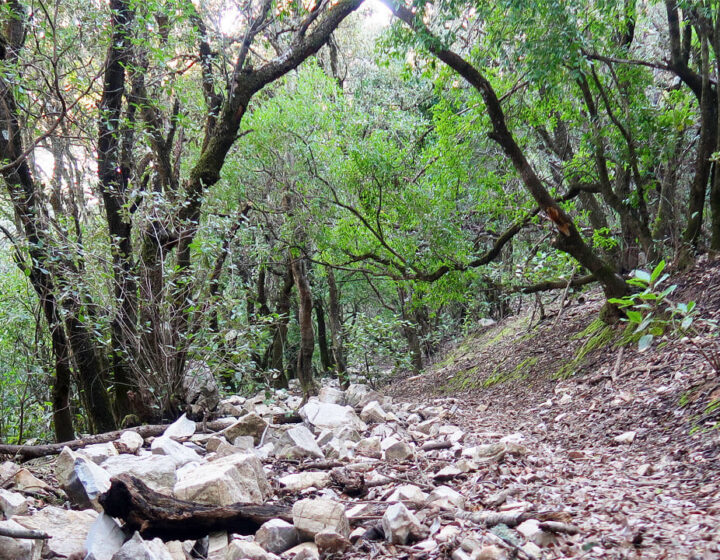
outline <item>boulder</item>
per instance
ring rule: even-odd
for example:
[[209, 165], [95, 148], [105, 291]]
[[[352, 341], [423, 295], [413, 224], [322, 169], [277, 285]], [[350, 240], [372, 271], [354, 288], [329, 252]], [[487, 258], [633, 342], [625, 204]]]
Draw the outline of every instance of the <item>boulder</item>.
[[270, 493], [270, 487], [260, 461], [257, 456], [251, 453], [238, 453], [209, 463], [203, 464], [194, 469], [178, 472], [178, 480], [174, 488], [175, 497], [205, 504], [222, 506], [240, 502], [253, 503], [258, 504], [263, 503]]
[[252, 436], [254, 441], [254, 445], [259, 445], [261, 439], [263, 434], [268, 427], [268, 423], [260, 416], [254, 412], [242, 416], [233, 424], [221, 432], [229, 442], [233, 442], [238, 436]]
[[293, 522], [301, 538], [309, 540], [313, 539], [316, 534], [325, 530], [332, 530], [346, 537], [350, 534], [349, 522], [345, 514], [344, 508], [340, 503], [327, 499], [304, 499], [295, 503], [292, 510]]
[[94, 560], [111, 560], [114, 555], [123, 545], [125, 541], [125, 535], [117, 522], [111, 517], [102, 512], [90, 527], [87, 538], [85, 542], [85, 548], [88, 554], [87, 559], [91, 558]]
[[381, 423], [388, 420], [388, 415], [381, 406], [378, 401], [371, 401], [362, 408], [360, 415], [361, 420], [370, 423]]
[[111, 477], [126, 473], [141, 479], [147, 486], [156, 491], [167, 494], [171, 491], [176, 481], [176, 463], [172, 458], [162, 455], [149, 454], [141, 456], [135, 456], [122, 454], [106, 460], [102, 465]]
[[319, 552], [323, 555], [327, 555], [342, 552], [351, 547], [351, 543], [348, 537], [331, 530], [324, 530], [315, 535], [314, 540]]
[[67, 494], [72, 503], [82, 508], [92, 508], [98, 511], [103, 511], [98, 501], [99, 496], [110, 488], [110, 475], [103, 469], [87, 458], [72, 451], [68, 447], [64, 447], [56, 462], [55, 468], [58, 481]]
[[383, 454], [386, 461], [403, 461], [412, 458], [414, 454], [413, 448], [408, 443], [401, 441], [397, 441], [385, 448]]
[[114, 443], [110, 442], [108, 443], [92, 444], [80, 449], [76, 451], [77, 454], [82, 456], [99, 465], [111, 456], [119, 455]]
[[22, 515], [27, 513], [29, 505], [27, 498], [19, 493], [0, 488], [0, 512], [8, 519], [16, 515]]
[[309, 457], [324, 458], [324, 454], [318, 445], [312, 433], [305, 426], [299, 425], [287, 430], [281, 437], [276, 446], [276, 456], [283, 458], [298, 459]]
[[[8, 537], [0, 536], [0, 560], [40, 560], [42, 547], [42, 541], [34, 540], [15, 539]], [[26, 528], [12, 520], [6, 521], [0, 521], [0, 529], [19, 530]]]
[[187, 365], [182, 384], [184, 400], [194, 414], [203, 415], [216, 409], [220, 401], [220, 395], [219, 388], [216, 382], [213, 374], [209, 367], [205, 363], [198, 361], [190, 361]]
[[418, 540], [422, 538], [426, 531], [417, 518], [413, 513], [409, 511], [405, 505], [401, 503], [397, 503], [390, 506], [386, 511], [382, 518], [382, 526], [387, 541], [394, 544], [406, 544], [411, 541]]
[[367, 385], [363, 384], [351, 384], [345, 392], [345, 395], [347, 404], [354, 408], [361, 409], [367, 404], [373, 400], [377, 401], [381, 400], [381, 396]]
[[312, 399], [300, 409], [299, 414], [305, 421], [319, 429], [334, 429], [344, 427], [350, 427], [358, 430], [363, 431], [367, 428], [366, 424], [358, 417], [352, 407], [339, 405], [330, 403], [325, 403]]
[[329, 387], [325, 386], [319, 391], [318, 398], [319, 402], [341, 405], [341, 406], [346, 404], [345, 393], [341, 390], [333, 387]]
[[82, 554], [85, 548], [85, 544], [90, 528], [99, 514], [95, 510], [74, 511], [52, 506], [48, 506], [30, 516], [19, 516], [13, 519], [27, 529], [45, 532], [52, 537], [43, 543], [43, 550], [42, 554], [44, 558], [58, 556], [62, 558], [77, 554]]
[[291, 548], [297, 544], [299, 540], [298, 533], [294, 525], [280, 519], [272, 519], [262, 525], [255, 535], [255, 539], [256, 543], [269, 552], [279, 554]]
[[319, 560], [320, 557], [317, 545], [313, 542], [305, 542], [299, 544], [282, 554], [280, 558], [292, 560]]

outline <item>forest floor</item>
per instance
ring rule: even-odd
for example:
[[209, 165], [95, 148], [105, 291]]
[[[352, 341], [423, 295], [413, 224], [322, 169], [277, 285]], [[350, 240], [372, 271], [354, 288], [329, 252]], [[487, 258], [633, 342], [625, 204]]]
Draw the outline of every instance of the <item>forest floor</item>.
[[[668, 337], [645, 352], [638, 352], [636, 344], [618, 345], [624, 326], [601, 332], [596, 322], [603, 297], [597, 291], [567, 304], [559, 318], [557, 302], [544, 320], [530, 328], [531, 314], [516, 316], [469, 336], [462, 344], [447, 349], [426, 372], [394, 382], [386, 391], [397, 399], [414, 402], [452, 398], [457, 406], [453, 421], [483, 442], [511, 434], [529, 450], [529, 456], [511, 459], [488, 470], [474, 494], [480, 498], [509, 489], [515, 502], [525, 502], [533, 510], [564, 510], [580, 528], [580, 533], [543, 550], [553, 558], [720, 558], [720, 376], [711, 363], [720, 343], [706, 335]], [[673, 279], [678, 288], [671, 297], [678, 302], [696, 301], [700, 318], [720, 319], [720, 262], [704, 262], [688, 273]]]

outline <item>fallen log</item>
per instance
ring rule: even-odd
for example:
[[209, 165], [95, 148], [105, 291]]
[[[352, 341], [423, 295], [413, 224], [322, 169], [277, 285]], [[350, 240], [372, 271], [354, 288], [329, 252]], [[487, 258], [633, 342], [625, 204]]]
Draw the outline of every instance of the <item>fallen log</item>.
[[130, 532], [139, 531], [142, 537], [146, 539], [159, 538], [165, 541], [199, 539], [214, 532], [223, 531], [245, 535], [254, 534], [262, 524], [271, 519], [278, 518], [292, 522], [291, 508], [282, 506], [244, 504], [240, 503], [224, 506], [211, 506], [178, 499], [153, 491], [137, 478], [126, 474], [111, 479], [111, 488], [99, 497], [99, 501], [105, 512], [111, 516], [125, 521], [125, 526]]
[[[106, 443], [119, 439], [122, 434], [127, 431], [133, 431], [145, 438], [161, 435], [168, 428], [170, 424], [146, 425], [94, 435], [61, 443], [34, 445], [18, 445], [0, 444], [0, 455], [8, 455], [17, 458], [20, 462], [51, 455], [59, 454], [65, 446], [73, 450], [93, 444]], [[220, 431], [228, 426], [225, 422], [209, 422], [206, 427], [211, 431]]]

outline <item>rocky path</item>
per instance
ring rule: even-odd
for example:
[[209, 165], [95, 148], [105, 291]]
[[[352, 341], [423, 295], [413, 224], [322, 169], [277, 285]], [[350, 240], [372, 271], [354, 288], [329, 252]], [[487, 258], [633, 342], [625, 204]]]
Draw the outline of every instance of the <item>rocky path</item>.
[[[424, 398], [406, 402], [376, 392], [364, 385], [352, 385], [346, 392], [329, 385], [299, 410], [302, 423], [279, 423], [301, 405], [299, 396], [283, 391], [250, 399], [234, 397], [221, 403], [222, 431], [199, 434], [200, 426], [182, 417], [158, 437], [145, 439], [129, 431], [110, 444], [97, 444], [75, 451], [65, 449], [57, 458], [33, 461], [23, 466], [9, 461], [0, 465], [0, 507], [6, 519], [0, 526], [0, 560], [56, 558], [175, 560], [202, 558], [217, 560], [256, 560], [333, 558], [399, 558], [471, 560], [578, 558], [720, 558], [717, 477], [701, 478], [704, 456], [677, 457], [648, 453], [645, 428], [587, 439], [593, 417], [577, 386], [557, 386], [536, 406], [529, 400], [513, 410], [469, 398]], [[251, 528], [213, 531], [208, 538], [164, 541], [152, 538], [149, 524], [135, 513], [115, 512], [117, 520], [103, 513], [101, 504], [114, 476], [133, 474], [161, 495], [187, 501], [178, 503], [221, 507], [239, 502], [276, 505], [277, 517]], [[16, 538], [29, 530], [44, 532], [49, 539]]]

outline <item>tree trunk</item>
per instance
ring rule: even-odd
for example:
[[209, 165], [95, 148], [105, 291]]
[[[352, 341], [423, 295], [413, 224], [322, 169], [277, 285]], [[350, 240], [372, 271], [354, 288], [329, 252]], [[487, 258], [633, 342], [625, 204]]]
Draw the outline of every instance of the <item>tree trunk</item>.
[[332, 345], [332, 349], [333, 359], [338, 377], [346, 385], [346, 365], [344, 349], [344, 338], [339, 297], [339, 293], [333, 269], [329, 267], [326, 267], [329, 292], [329, 317]]
[[304, 260], [299, 256], [291, 256], [291, 268], [298, 293], [299, 305], [298, 320], [301, 339], [298, 355], [298, 361], [297, 374], [305, 400], [315, 393], [316, 389], [313, 378], [312, 365], [312, 360], [315, 344], [312, 317], [313, 306], [310, 285], [308, 279]]
[[318, 345], [320, 354], [321, 362], [324, 372], [331, 370], [333, 368], [332, 357], [329, 351], [327, 339], [327, 333], [324, 308], [322, 301], [319, 297], [315, 302], [315, 308], [317, 327]]

